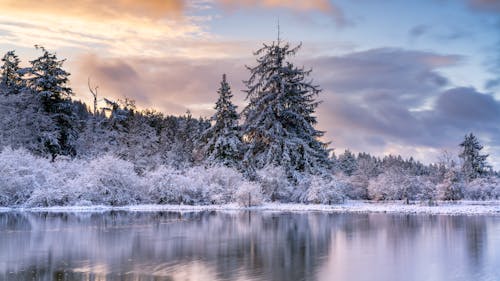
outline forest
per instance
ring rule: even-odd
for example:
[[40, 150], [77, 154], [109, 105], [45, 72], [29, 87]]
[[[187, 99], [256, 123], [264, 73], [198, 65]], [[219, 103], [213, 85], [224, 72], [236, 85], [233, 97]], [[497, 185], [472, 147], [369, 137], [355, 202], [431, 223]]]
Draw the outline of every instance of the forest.
[[[445, 152], [436, 163], [426, 164], [396, 155], [377, 157], [367, 153], [335, 152], [332, 144], [323, 139], [324, 132], [317, 130], [316, 109], [320, 103], [321, 88], [313, 83], [312, 70], [296, 66], [291, 60], [301, 48], [279, 40], [256, 50], [256, 65], [248, 67], [248, 80], [244, 81], [247, 105], [240, 110], [232, 101], [233, 93], [226, 74], [222, 74], [214, 115], [209, 118], [195, 118], [189, 112], [181, 116], [168, 115], [152, 109], [138, 109], [132, 99], [113, 100], [98, 96], [97, 88], [89, 82], [89, 91], [95, 100], [92, 106], [74, 99], [73, 90], [68, 86], [70, 74], [63, 67], [65, 60], [41, 46], [34, 46], [42, 53], [25, 67], [20, 66], [21, 61], [14, 51], [7, 52], [2, 59], [0, 73], [0, 206], [21, 207], [156, 204], [184, 204], [199, 205], [237, 203], [247, 206], [270, 202], [317, 204], [337, 204], [350, 200], [401, 200], [407, 203], [436, 204], [441, 200], [500, 200], [500, 175], [488, 165], [488, 155], [482, 153], [483, 146], [473, 133], [465, 132], [463, 140], [457, 140], [459, 156]], [[106, 105], [99, 108], [96, 102], [102, 98]]]

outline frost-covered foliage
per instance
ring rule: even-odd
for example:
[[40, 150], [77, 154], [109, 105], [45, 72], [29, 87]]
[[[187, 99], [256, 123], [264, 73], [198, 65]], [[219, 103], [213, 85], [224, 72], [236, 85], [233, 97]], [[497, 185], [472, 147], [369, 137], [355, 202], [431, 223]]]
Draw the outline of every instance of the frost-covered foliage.
[[201, 140], [202, 145], [201, 150], [205, 157], [206, 161], [210, 164], [220, 164], [231, 167], [238, 167], [241, 161], [242, 145], [240, 130], [238, 123], [239, 116], [236, 110], [237, 107], [231, 102], [232, 94], [229, 84], [226, 79], [226, 75], [224, 73], [219, 90], [217, 91], [219, 95], [215, 108], [216, 112], [212, 119], [214, 125], [207, 129], [203, 134]]
[[[357, 199], [352, 197], [353, 184], [348, 176], [305, 176], [294, 182], [288, 180], [284, 171], [279, 167], [267, 167], [257, 172], [258, 180], [250, 183], [240, 171], [224, 166], [196, 166], [180, 169], [164, 165], [138, 173], [132, 162], [107, 154], [90, 159], [76, 159], [69, 157], [58, 157], [55, 161], [34, 155], [23, 149], [4, 148], [0, 153], [0, 206], [23, 206], [27, 207], [108, 205], [113, 206], [141, 204], [181, 204], [200, 205], [236, 203], [245, 206], [252, 206], [271, 201], [314, 204], [341, 204], [346, 198]], [[500, 179], [494, 177], [477, 179], [467, 184], [460, 180], [458, 171], [447, 174], [444, 183], [436, 186], [425, 176], [408, 176], [400, 170], [393, 169], [385, 172], [370, 180], [367, 188], [370, 199], [381, 200], [414, 200], [433, 202], [436, 198], [446, 200], [455, 200], [463, 197], [474, 200], [500, 199]]]
[[314, 175], [311, 178], [303, 199], [303, 203], [326, 204], [335, 204], [342, 203], [345, 199], [345, 193], [346, 185], [339, 181], [334, 178], [326, 178], [319, 176]]
[[224, 204], [232, 202], [235, 190], [245, 182], [242, 175], [234, 169], [220, 166], [215, 166], [207, 168], [199, 166], [188, 168], [181, 171], [163, 166], [158, 169], [149, 172], [144, 175], [145, 180], [152, 203], [163, 204]]
[[257, 171], [258, 181], [260, 182], [264, 196], [274, 202], [274, 201], [287, 202], [291, 200], [292, 194], [294, 192], [292, 184], [289, 181], [286, 173], [282, 167], [271, 166], [267, 166]]
[[464, 192], [465, 199], [476, 200], [500, 199], [500, 178], [494, 177], [485, 177], [483, 178], [478, 178], [465, 185]]
[[297, 67], [288, 60], [299, 50], [300, 45], [292, 48], [289, 44], [283, 44], [279, 41], [263, 47], [254, 53], [258, 57], [256, 66], [248, 68], [250, 72], [250, 78], [245, 82], [248, 104], [243, 110], [244, 122], [243, 127], [244, 139], [247, 144], [244, 162], [259, 169], [269, 166], [282, 166], [290, 177], [294, 177], [294, 171], [304, 172], [310, 174], [320, 174], [330, 167], [327, 145], [318, 139], [324, 134], [314, 128], [317, 122], [314, 112], [319, 103], [316, 99], [320, 91], [319, 87], [311, 83], [308, 78], [312, 71]]
[[44, 53], [39, 57], [31, 62], [31, 66], [28, 70], [29, 79], [27, 81], [28, 87], [41, 102], [42, 107], [45, 112], [54, 122], [56, 126], [53, 133], [56, 138], [45, 143], [46, 148], [53, 159], [58, 155], [67, 155], [74, 156], [77, 154], [75, 144], [78, 137], [77, 120], [76, 114], [72, 107], [71, 97], [73, 93], [72, 89], [68, 86], [69, 82], [69, 73], [65, 71], [62, 67], [65, 60], [58, 60], [55, 54], [51, 53], [41, 46], [35, 46]]
[[437, 185], [438, 198], [441, 200], [459, 200], [463, 198], [463, 194], [465, 186], [465, 183], [462, 176], [458, 170], [454, 169], [450, 169], [444, 174], [444, 179], [441, 183]]
[[3, 64], [0, 68], [1, 75], [0, 80], [0, 93], [4, 92], [5, 95], [12, 94], [16, 94], [20, 93], [24, 86], [24, 81], [23, 79], [24, 69], [19, 68], [20, 60], [14, 51], [8, 51], [1, 60]]
[[470, 181], [487, 174], [487, 170], [488, 166], [486, 162], [488, 155], [479, 154], [483, 148], [483, 147], [479, 142], [477, 138], [471, 133], [466, 135], [463, 142], [461, 144], [460, 142], [461, 152], [459, 155], [462, 161], [462, 172], [465, 176], [465, 180]]
[[24, 204], [32, 195], [33, 191], [37, 189], [43, 189], [51, 186], [51, 180], [53, 179], [54, 169], [45, 159], [37, 158], [24, 149], [18, 150], [14, 150], [7, 148], [0, 153], [0, 206], [12, 206]]
[[68, 188], [76, 191], [78, 201], [88, 202], [95, 204], [112, 205], [112, 206], [132, 204], [143, 202], [144, 187], [141, 178], [135, 173], [133, 164], [127, 161], [122, 160], [112, 155], [106, 155], [89, 161], [83, 168], [80, 174], [74, 179], [67, 182]]
[[264, 196], [263, 196], [261, 188], [258, 184], [250, 182], [245, 182], [239, 185], [234, 195], [234, 201], [239, 204], [246, 207], [255, 206], [262, 204]]
[[429, 190], [429, 188], [432, 184], [429, 179], [421, 176], [414, 176], [408, 175], [397, 169], [391, 169], [381, 174], [369, 183], [368, 192], [370, 198], [376, 200], [406, 200], [407, 202], [413, 200], [421, 200], [423, 201], [435, 199], [435, 194], [433, 193], [433, 189]]
[[31, 61], [31, 68], [19, 69], [19, 60], [13, 51], [4, 55], [0, 86], [0, 206], [15, 206], [90, 205], [94, 204], [117, 205], [146, 203], [167, 204], [222, 204], [236, 202], [245, 205], [254, 205], [264, 201], [315, 203], [337, 203], [344, 199], [407, 200], [431, 201], [435, 199], [448, 200], [470, 199], [477, 200], [499, 198], [499, 174], [492, 171], [485, 161], [487, 156], [479, 153], [482, 147], [472, 133], [460, 144], [462, 167], [458, 168], [453, 160], [428, 165], [396, 155], [377, 157], [362, 152], [356, 155], [348, 150], [342, 155], [327, 157], [330, 151], [321, 139], [324, 133], [315, 129], [317, 100], [320, 89], [308, 79], [312, 71], [297, 67], [288, 60], [300, 49], [281, 42], [275, 42], [257, 51], [257, 66], [249, 68], [251, 77], [245, 82], [248, 104], [242, 113], [244, 123], [240, 131], [236, 106], [232, 105], [230, 86], [223, 76], [213, 120], [195, 118], [188, 112], [181, 116], [168, 116], [153, 110], [137, 110], [134, 101], [129, 99], [114, 101], [104, 98], [105, 107], [91, 111], [83, 102], [72, 100], [72, 91], [69, 86], [69, 74], [62, 67], [64, 62], [41, 46], [42, 55]]
[[345, 150], [344, 154], [339, 155], [337, 162], [337, 168], [346, 175], [349, 176], [353, 175], [354, 173], [357, 169], [357, 165], [358, 165], [355, 155], [350, 152], [349, 150]]

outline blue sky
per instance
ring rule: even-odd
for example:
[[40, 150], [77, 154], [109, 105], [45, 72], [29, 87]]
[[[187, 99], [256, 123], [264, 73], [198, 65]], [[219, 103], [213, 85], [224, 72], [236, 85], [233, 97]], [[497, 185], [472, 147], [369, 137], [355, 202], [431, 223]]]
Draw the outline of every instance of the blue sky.
[[121, 0], [99, 1], [95, 0], [73, 1], [71, 5], [62, 0], [0, 0], [0, 49], [5, 52], [15, 48], [25, 63], [39, 55], [32, 45], [41, 44], [67, 59], [66, 66], [72, 74], [72, 83], [77, 99], [88, 101], [90, 96], [85, 84], [89, 75], [104, 95], [111, 98], [135, 98], [140, 108], [152, 107], [169, 114], [182, 114], [189, 109], [196, 115], [209, 116], [216, 98], [216, 90], [222, 73], [227, 73], [235, 94], [235, 102], [241, 107], [245, 106], [242, 81], [249, 75], [244, 66], [254, 64], [253, 52], [263, 43], [276, 39], [278, 19], [281, 27], [281, 37], [295, 44], [302, 41], [304, 47], [293, 60], [297, 63], [313, 69], [312, 79], [323, 88], [322, 105], [318, 109], [319, 127], [327, 132], [326, 137], [339, 154], [347, 148], [357, 152], [366, 151], [379, 155], [394, 153], [415, 157], [426, 162], [435, 162], [442, 150], [457, 151], [457, 145], [466, 133], [473, 130], [485, 145], [495, 168], [500, 169], [500, 0], [422, 0], [418, 1], [388, 0], [313, 0], [307, 1], [285, 0], [157, 0], [143, 1]]

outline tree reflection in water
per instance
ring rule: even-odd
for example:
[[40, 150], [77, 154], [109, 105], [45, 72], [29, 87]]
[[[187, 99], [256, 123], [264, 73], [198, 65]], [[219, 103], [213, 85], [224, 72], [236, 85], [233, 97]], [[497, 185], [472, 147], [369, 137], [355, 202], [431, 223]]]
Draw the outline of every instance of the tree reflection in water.
[[361, 214], [285, 213], [258, 212], [150, 212], [62, 213], [0, 213], [0, 280], [288, 280], [421, 280], [433, 278], [437, 280], [488, 280], [487, 278], [500, 276], [500, 253], [494, 249], [500, 249], [500, 217], [487, 217]]

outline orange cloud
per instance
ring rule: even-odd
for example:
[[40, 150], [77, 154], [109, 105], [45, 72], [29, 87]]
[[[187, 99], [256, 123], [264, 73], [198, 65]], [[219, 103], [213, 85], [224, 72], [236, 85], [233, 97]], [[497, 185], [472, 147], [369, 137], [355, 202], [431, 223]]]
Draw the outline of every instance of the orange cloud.
[[229, 8], [248, 7], [280, 8], [284, 8], [299, 11], [319, 11], [324, 13], [331, 14], [334, 18], [337, 24], [341, 26], [347, 24], [343, 11], [337, 6], [332, 3], [328, 0], [258, 0], [216, 0], [221, 4]]
[[209, 36], [202, 27], [203, 20], [182, 16], [187, 2], [180, 0], [150, 0], [146, 1], [124, 0], [82, 0], [69, 2], [64, 0], [0, 0], [0, 9], [2, 13], [0, 17], [0, 44], [4, 44], [29, 47], [39, 43], [53, 50], [71, 46], [73, 53], [78, 49], [87, 49], [113, 55], [119, 55], [140, 54], [146, 56], [159, 56], [169, 53], [175, 55], [179, 53], [186, 53], [182, 45], [186, 41], [194, 38], [205, 39]]
[[127, 0], [108, 0], [104, 1], [100, 0], [71, 1], [61, 0], [0, 0], [0, 5], [4, 10], [11, 11], [17, 11], [44, 12], [44, 13], [69, 15], [83, 17], [81, 16], [104, 20], [107, 19], [102, 17], [119, 17], [130, 16], [145, 17], [157, 19], [167, 16], [179, 14], [184, 10], [185, 4], [183, 0], [149, 0], [145, 1]]

